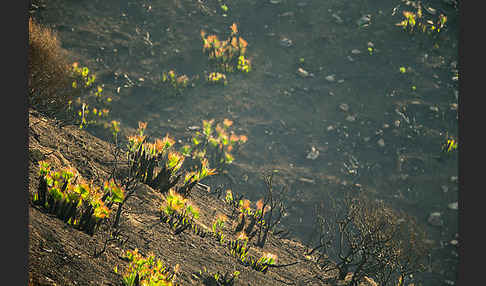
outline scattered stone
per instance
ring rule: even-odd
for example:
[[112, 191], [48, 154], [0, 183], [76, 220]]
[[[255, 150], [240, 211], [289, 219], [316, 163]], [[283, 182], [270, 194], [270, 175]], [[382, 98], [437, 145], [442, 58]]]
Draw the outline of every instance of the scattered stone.
[[350, 52], [354, 55], [356, 55], [361, 53], [361, 51], [357, 49], [354, 49]]
[[279, 41], [281, 46], [286, 47], [291, 47], [293, 44], [292, 40], [291, 40], [288, 38], [284, 36], [282, 36]]
[[384, 122], [383, 127], [385, 129], [390, 127], [390, 125], [389, 124], [385, 123]]
[[341, 17], [335, 13], [334, 12], [331, 16], [335, 19], [336, 19], [336, 22], [339, 23], [343, 23], [343, 21]]
[[349, 55], [348, 54], [347, 58], [350, 62], [354, 62], [354, 58], [353, 58]]
[[330, 82], [334, 82], [335, 80], [335, 75], [333, 74], [331, 75], [329, 75], [325, 77], [326, 80]]
[[455, 282], [450, 280], [444, 280], [444, 284], [452, 286], [455, 285]]
[[343, 110], [341, 111], [345, 112], [349, 111], [349, 105], [345, 103], [341, 103], [339, 106], [340, 110]]
[[409, 178], [409, 175], [407, 174], [401, 174], [400, 177], [401, 180], [405, 180]]
[[456, 0], [443, 0], [444, 3], [449, 5], [456, 6], [458, 3], [458, 1]]
[[297, 5], [299, 7], [305, 7], [309, 4], [307, 2], [303, 1], [302, 2], [298, 2]]
[[443, 221], [441, 217], [442, 216], [440, 212], [434, 212], [430, 214], [428, 219], [428, 223], [434, 226], [443, 226]]
[[449, 242], [449, 243], [454, 246], [457, 246], [459, 242], [458, 240], [454, 239]]
[[424, 239], [423, 242], [429, 246], [432, 247], [435, 245], [435, 241], [430, 239]]
[[329, 91], [329, 95], [331, 96], [335, 96], [335, 94], [331, 91]]
[[396, 120], [394, 121], [394, 125], [396, 128], [400, 127], [401, 120], [400, 122], [400, 120]]
[[449, 189], [446, 185], [442, 185], [441, 188], [444, 193], [447, 193]]
[[458, 183], [458, 177], [456, 176], [451, 176], [450, 178], [450, 182], [453, 183]]
[[341, 79], [337, 81], [339, 84], [343, 83], [344, 81], [344, 79]]
[[457, 67], [457, 61], [452, 61], [450, 64], [450, 66], [452, 69], [456, 69]]
[[200, 126], [191, 126], [187, 127], [187, 130], [192, 131], [200, 130]]
[[283, 13], [278, 15], [280, 17], [292, 17], [294, 16], [294, 12], [290, 11], [286, 12]]
[[369, 25], [371, 20], [371, 15], [367, 14], [369, 15], [364, 15], [356, 21], [357, 25], [360, 27], [365, 27]]
[[326, 130], [328, 131], [332, 131], [336, 128], [332, 125], [329, 125]]
[[380, 138], [377, 142], [377, 143], [380, 147], [384, 147], [385, 146], [385, 142], [383, 138]]
[[425, 7], [425, 10], [432, 15], [435, 15], [437, 11], [437, 10], [431, 7]]
[[440, 109], [436, 106], [430, 106], [429, 109], [434, 112], [438, 112], [439, 110]]
[[319, 149], [318, 151], [314, 145], [313, 147], [312, 145], [311, 150], [307, 155], [306, 158], [309, 159], [314, 160], [318, 158], [320, 151], [319, 153]]
[[364, 142], [368, 142], [372, 139], [371, 138], [367, 136], [368, 137], [365, 137], [363, 138]]
[[299, 67], [297, 71], [297, 74], [302, 77], [305, 78], [311, 76], [311, 75], [312, 74], [307, 71]]
[[281, 0], [270, 0], [270, 3], [273, 4], [279, 4], [283, 1]]
[[448, 203], [448, 208], [452, 210], [458, 210], [458, 203], [457, 201], [449, 204]]
[[351, 122], [357, 121], [356, 120], [356, 116], [352, 115], [349, 115], [346, 117], [346, 121]]
[[315, 180], [306, 178], [304, 177], [302, 177], [298, 179], [299, 181], [307, 183], [315, 184]]

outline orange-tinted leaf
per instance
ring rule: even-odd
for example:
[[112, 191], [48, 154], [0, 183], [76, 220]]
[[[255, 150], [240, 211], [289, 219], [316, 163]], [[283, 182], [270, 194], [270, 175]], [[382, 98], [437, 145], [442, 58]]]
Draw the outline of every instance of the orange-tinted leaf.
[[237, 34], [238, 32], [237, 26], [236, 23], [233, 23], [230, 27], [232, 31], [232, 34]]
[[248, 237], [244, 231], [240, 231], [242, 232], [239, 232], [237, 238], [235, 239], [240, 240], [248, 240]]
[[223, 124], [227, 127], [230, 127], [233, 123], [233, 121], [229, 119], [224, 118], [226, 119], [223, 120]]
[[248, 141], [246, 140], [248, 140], [246, 135], [241, 135], [239, 136], [240, 142], [244, 143]]
[[147, 126], [147, 122], [145, 122], [139, 121], [138, 124], [138, 128], [142, 130], [145, 130]]
[[256, 206], [257, 210], [261, 210], [263, 207], [263, 199], [260, 199], [256, 202]]
[[240, 48], [244, 48], [248, 46], [247, 45], [248, 43], [241, 37], [239, 37], [239, 44]]
[[231, 41], [231, 45], [235, 48], [238, 48], [238, 43], [236, 37], [233, 37]]

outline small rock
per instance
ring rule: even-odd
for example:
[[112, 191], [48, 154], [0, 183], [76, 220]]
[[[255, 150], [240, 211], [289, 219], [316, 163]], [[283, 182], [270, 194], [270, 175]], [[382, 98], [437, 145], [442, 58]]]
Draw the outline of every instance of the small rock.
[[400, 177], [401, 180], [405, 180], [409, 178], [409, 175], [407, 174], [401, 174]]
[[294, 12], [290, 11], [286, 12], [283, 13], [278, 15], [280, 17], [292, 17], [294, 16]]
[[283, 1], [281, 0], [270, 0], [270, 3], [273, 4], [279, 4]]
[[335, 94], [331, 91], [330, 90], [328, 94], [331, 96], [335, 96]]
[[351, 122], [352, 122], [356, 121], [356, 117], [353, 115], [349, 115], [346, 117], [346, 121]]
[[383, 127], [385, 129], [390, 127], [390, 125], [389, 124], [385, 123], [384, 122]]
[[371, 15], [367, 14], [369, 15], [364, 15], [356, 21], [357, 25], [360, 27], [365, 27], [369, 25], [371, 20]]
[[314, 160], [318, 158], [319, 154], [319, 150], [316, 149], [314, 145], [313, 147], [312, 145], [311, 150], [307, 155], [306, 158], [309, 159]]
[[424, 239], [423, 242], [429, 246], [431, 247], [435, 245], [435, 241], [430, 239]]
[[364, 142], [368, 142], [372, 139], [371, 138], [367, 136], [368, 137], [364, 137], [363, 140]]
[[400, 122], [401, 124], [400, 120], [396, 120], [394, 121], [394, 125], [396, 128], [400, 127]]
[[331, 16], [335, 19], [336, 19], [336, 22], [339, 23], [343, 23], [343, 21], [341, 17], [335, 13], [334, 12]]
[[377, 142], [377, 143], [380, 147], [384, 147], [385, 146], [385, 142], [383, 138], [380, 138]]
[[329, 75], [325, 77], [326, 80], [330, 82], [334, 82], [335, 80], [335, 75], [333, 74], [331, 75]]
[[326, 130], [328, 131], [332, 131], [336, 128], [332, 125], [329, 125]]
[[450, 280], [444, 280], [444, 284], [452, 286], [455, 285], [455, 282]]
[[451, 176], [450, 178], [450, 182], [453, 183], [457, 183], [458, 181], [458, 177], [456, 176]]
[[315, 180], [303, 177], [299, 178], [298, 180], [302, 182], [314, 184], [315, 182]]
[[289, 47], [293, 45], [293, 41], [288, 38], [284, 36], [280, 38], [280, 42], [279, 40], [281, 46], [285, 47]]
[[356, 55], [361, 53], [361, 51], [357, 49], [354, 49], [350, 52], [354, 55]]
[[441, 213], [439, 212], [434, 212], [430, 214], [428, 219], [428, 223], [434, 226], [441, 226], [443, 225], [443, 221], [441, 217]]
[[458, 203], [457, 201], [449, 204], [448, 203], [448, 208], [452, 210], [458, 210]]
[[452, 61], [450, 64], [450, 66], [452, 69], [456, 69], [457, 67], [457, 61]]
[[435, 15], [437, 11], [437, 10], [431, 7], [425, 7], [425, 10], [432, 15]]
[[297, 74], [302, 77], [305, 78], [311, 76], [311, 74], [305, 70], [299, 67], [297, 71]]
[[349, 109], [349, 105], [345, 103], [341, 103], [339, 106], [340, 110], [341, 110], [345, 112], [347, 112]]
[[429, 109], [434, 112], [438, 112], [439, 110], [440, 109], [436, 106], [430, 106]]
[[456, 0], [443, 0], [444, 3], [450, 5], [454, 6], [457, 5], [458, 1]]
[[342, 83], [346, 80], [343, 79], [341, 79], [337, 81], [340, 85]]
[[308, 3], [303, 1], [302, 2], [298, 2], [297, 5], [299, 7], [304, 7], [308, 5]]
[[444, 193], [447, 193], [449, 189], [446, 185], [442, 185], [441, 188]]
[[190, 131], [193, 131], [200, 130], [200, 126], [190, 126], [186, 128]]

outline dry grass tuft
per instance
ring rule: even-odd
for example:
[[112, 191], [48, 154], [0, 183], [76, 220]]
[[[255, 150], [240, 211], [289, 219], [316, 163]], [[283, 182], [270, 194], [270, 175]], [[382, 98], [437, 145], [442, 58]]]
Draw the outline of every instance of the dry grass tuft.
[[45, 111], [55, 111], [66, 106], [73, 93], [69, 91], [72, 83], [72, 78], [70, 68], [66, 58], [67, 52], [61, 48], [60, 42], [55, 32], [50, 29], [37, 24], [32, 18], [29, 18], [29, 30], [28, 77], [29, 99], [30, 107]]

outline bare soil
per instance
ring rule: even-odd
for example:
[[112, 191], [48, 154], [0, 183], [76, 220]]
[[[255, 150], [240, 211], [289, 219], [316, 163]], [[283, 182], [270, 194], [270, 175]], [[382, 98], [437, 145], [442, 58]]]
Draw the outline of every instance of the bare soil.
[[[202, 281], [193, 275], [205, 267], [211, 273], [232, 273], [236, 270], [242, 272], [234, 285], [331, 285], [332, 273], [324, 273], [312, 257], [306, 257], [305, 252], [309, 250], [299, 242], [270, 235], [263, 249], [251, 247], [249, 254], [259, 258], [263, 251], [273, 253], [278, 256], [277, 264], [299, 263], [287, 267], [271, 268], [265, 274], [244, 266], [234, 257], [230, 255], [230, 251], [215, 239], [207, 236], [203, 238], [189, 231], [185, 231], [177, 235], [160, 218], [159, 209], [162, 202], [162, 195], [143, 183], [125, 204], [120, 223], [118, 239], [108, 243], [104, 252], [98, 255], [110, 233], [108, 224], [103, 225], [91, 236], [70, 226], [31, 203], [32, 194], [37, 191], [39, 181], [38, 174], [38, 160], [46, 160], [54, 167], [70, 166], [76, 169], [84, 179], [99, 182], [106, 180], [112, 171], [112, 144], [104, 141], [74, 126], [62, 126], [54, 120], [43, 117], [34, 110], [29, 110], [29, 117], [29, 239], [29, 285], [123, 285], [121, 276], [113, 271], [115, 265], [122, 273], [129, 263], [122, 259], [122, 252], [131, 249], [137, 249], [144, 255], [152, 253], [171, 268], [180, 265], [175, 282], [182, 285], [204, 285]], [[231, 218], [232, 207], [205, 190], [195, 188], [190, 199], [200, 209], [201, 215], [197, 222], [210, 228], [214, 217], [221, 212], [230, 218], [228, 225], [237, 225]], [[229, 237], [236, 237], [229, 226], [224, 233]]]

